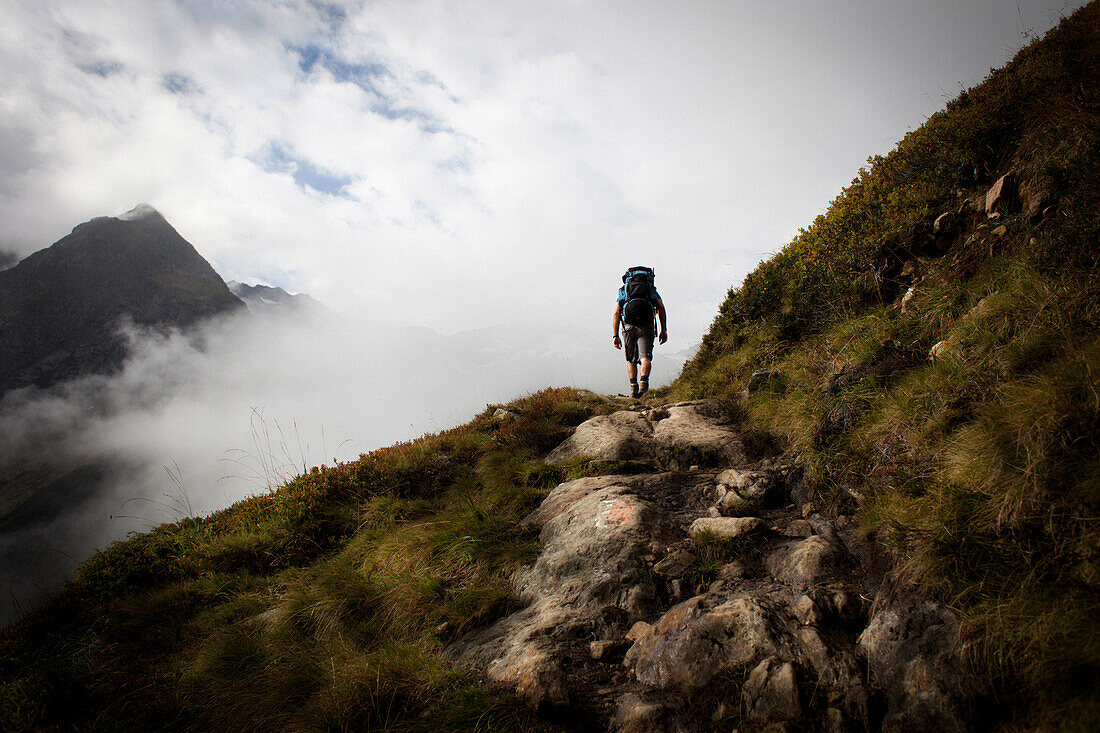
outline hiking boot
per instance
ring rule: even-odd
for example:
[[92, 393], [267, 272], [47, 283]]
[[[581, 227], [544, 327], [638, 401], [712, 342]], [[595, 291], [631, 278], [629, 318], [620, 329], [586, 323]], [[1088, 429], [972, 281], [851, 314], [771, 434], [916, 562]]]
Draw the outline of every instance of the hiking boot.
[[649, 391], [649, 386], [648, 381], [642, 381], [640, 385], [640, 389], [638, 391], [637, 397], [641, 397], [647, 392]]
[[631, 398], [638, 398], [642, 392], [639, 391], [639, 387], [637, 383], [631, 382]]

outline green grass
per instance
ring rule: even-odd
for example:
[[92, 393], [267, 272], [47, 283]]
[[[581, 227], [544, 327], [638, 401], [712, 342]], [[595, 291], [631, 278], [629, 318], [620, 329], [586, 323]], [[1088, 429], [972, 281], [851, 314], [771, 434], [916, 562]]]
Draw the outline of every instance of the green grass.
[[475, 677], [444, 662], [441, 652], [447, 642], [516, 608], [508, 577], [537, 554], [536, 536], [515, 526], [564, 475], [539, 460], [581, 421], [610, 407], [605, 400], [571, 389], [542, 391], [508, 406], [518, 417], [496, 421], [490, 408], [463, 427], [375, 451], [349, 463], [314, 468], [276, 490], [246, 500], [206, 518], [185, 519], [114, 544], [87, 561], [63, 591], [0, 638], [0, 718], [9, 729], [74, 728], [291, 730], [425, 730], [431, 720], [455, 730], [545, 729], [515, 698], [485, 689]]

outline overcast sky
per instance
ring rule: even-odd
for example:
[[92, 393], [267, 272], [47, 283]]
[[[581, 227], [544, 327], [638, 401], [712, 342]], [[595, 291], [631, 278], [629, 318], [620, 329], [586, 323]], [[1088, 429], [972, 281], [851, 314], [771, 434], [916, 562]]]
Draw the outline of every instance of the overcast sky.
[[887, 153], [901, 137], [1082, 3], [1059, 0], [662, 2], [561, 0], [323, 2], [311, 0], [0, 0], [0, 247], [22, 256], [48, 245], [94, 215], [116, 215], [143, 201], [154, 205], [228, 279], [268, 283], [311, 295], [346, 315], [388, 324], [422, 324], [447, 332], [504, 322], [607, 322], [620, 274], [630, 264], [652, 265], [670, 312], [672, 348], [698, 342], [728, 288], [820, 214], [870, 155]]

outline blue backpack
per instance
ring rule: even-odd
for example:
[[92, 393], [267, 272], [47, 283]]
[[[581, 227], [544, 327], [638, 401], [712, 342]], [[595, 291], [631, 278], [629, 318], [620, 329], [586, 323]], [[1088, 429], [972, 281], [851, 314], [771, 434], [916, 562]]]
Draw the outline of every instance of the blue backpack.
[[651, 328], [656, 329], [656, 313], [653, 301], [655, 297], [654, 271], [650, 267], [636, 266], [627, 270], [622, 277], [626, 296], [626, 301], [622, 309], [620, 317], [623, 324], [644, 328]]

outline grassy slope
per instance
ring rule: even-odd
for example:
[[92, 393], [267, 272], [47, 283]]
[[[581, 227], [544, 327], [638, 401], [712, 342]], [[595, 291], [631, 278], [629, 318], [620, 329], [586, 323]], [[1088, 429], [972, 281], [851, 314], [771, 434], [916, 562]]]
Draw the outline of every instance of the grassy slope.
[[538, 730], [542, 725], [514, 700], [483, 688], [475, 678], [445, 665], [439, 652], [452, 637], [514, 609], [508, 574], [537, 553], [537, 536], [514, 527], [566, 473], [538, 460], [590, 415], [612, 410], [612, 403], [584, 392], [560, 389], [541, 392], [509, 405], [514, 415], [496, 419], [490, 409], [463, 427], [373, 452], [345, 465], [315, 468], [273, 492], [243, 501], [208, 518], [182, 520], [115, 544], [87, 561], [60, 594], [0, 638], [0, 719], [3, 728], [327, 730], [375, 728], [402, 730]]
[[[758, 269], [725, 301], [700, 353], [665, 397], [736, 396], [756, 368], [777, 367], [783, 378], [743, 403], [746, 423], [764, 443], [779, 441], [803, 456], [818, 494], [837, 511], [859, 510], [864, 526], [893, 549], [904, 572], [964, 612], [967, 645], [997, 680], [1024, 679], [1030, 691], [1005, 707], [1021, 721], [1072, 726], [1097, 719], [1098, 641], [1088, 622], [1097, 616], [1100, 543], [1096, 520], [1100, 353], [1096, 267], [1100, 189], [1097, 64], [1100, 6], [1094, 3], [911, 134], [888, 157], [876, 159], [811, 227]], [[242, 502], [209, 518], [184, 520], [113, 545], [84, 564], [74, 582], [17, 627], [0, 633], [0, 721], [6, 729], [34, 728], [510, 730], [542, 726], [518, 704], [446, 665], [439, 652], [455, 636], [512, 608], [507, 576], [536, 552], [536, 539], [513, 526], [565, 473], [537, 461], [581, 419], [614, 406], [585, 393], [549, 389], [511, 405], [521, 416], [498, 421], [489, 410], [464, 427], [374, 452], [354, 462], [312, 470], [269, 494]], [[1048, 187], [1056, 208], [1039, 222], [1008, 211], [1002, 237], [977, 212], [963, 216], [962, 231], [942, 257], [920, 256], [932, 217], [976, 196], [1009, 167], [1023, 180]], [[920, 263], [913, 311], [896, 308], [906, 259]], [[946, 339], [952, 348], [934, 364], [926, 356], [931, 345]]]
[[[1100, 637], [1094, 629], [1100, 614], [1100, 330], [1100, 215], [1100, 4], [1093, 2], [910, 134], [886, 158], [875, 158], [821, 216], [775, 257], [761, 264], [724, 302], [700, 352], [671, 391], [675, 397], [740, 393], [754, 369], [777, 369], [782, 376], [746, 400], [747, 425], [802, 455], [819, 496], [838, 511], [859, 510], [863, 525], [892, 549], [903, 573], [964, 613], [968, 647], [996, 680], [1025, 681], [1029, 696], [1007, 700], [1031, 711], [1031, 723], [1072, 726], [1100, 719]], [[1000, 221], [986, 221], [984, 194], [997, 177], [1012, 170], [1027, 194], [1044, 189], [1053, 208], [1043, 217], [1028, 216], [1019, 203], [1004, 207]], [[933, 242], [932, 222], [943, 211], [961, 212], [957, 235]], [[914, 296], [902, 314], [899, 297], [912, 283]], [[937, 359], [929, 359], [930, 346], [947, 344]]]

